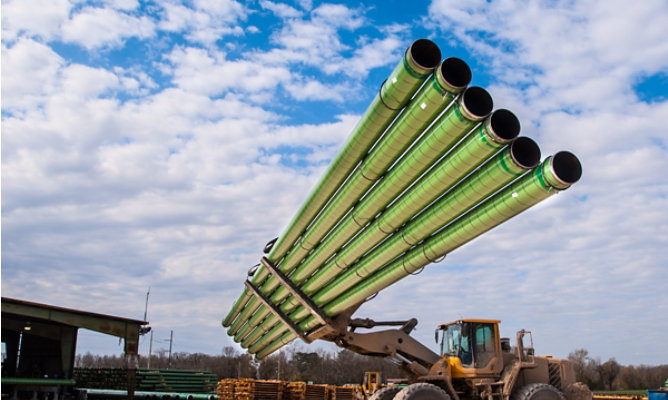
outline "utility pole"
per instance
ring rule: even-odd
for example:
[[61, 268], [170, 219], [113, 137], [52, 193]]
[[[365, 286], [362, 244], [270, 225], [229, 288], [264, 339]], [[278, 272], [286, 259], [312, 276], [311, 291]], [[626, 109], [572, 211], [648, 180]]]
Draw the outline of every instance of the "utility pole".
[[143, 321], [146, 321], [147, 319], [147, 314], [148, 304], [150, 292], [150, 288], [149, 286], [146, 296], [145, 309]]
[[168, 368], [171, 368], [171, 360], [172, 352], [173, 334], [173, 330], [170, 330], [170, 344], [169, 351], [168, 364]]
[[153, 333], [153, 331], [151, 331], [150, 334], [150, 340], [148, 357], [147, 368], [150, 368], [151, 359], [152, 351]]

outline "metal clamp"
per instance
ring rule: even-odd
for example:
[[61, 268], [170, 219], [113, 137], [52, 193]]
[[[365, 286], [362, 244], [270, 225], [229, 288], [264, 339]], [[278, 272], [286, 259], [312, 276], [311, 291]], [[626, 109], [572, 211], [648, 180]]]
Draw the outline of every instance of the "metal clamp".
[[330, 324], [331, 322], [322, 309], [319, 307], [306, 295], [286, 276], [265, 257], [264, 256], [261, 260], [262, 265], [278, 280], [280, 284], [286, 288], [293, 297], [313, 315], [320, 324]]

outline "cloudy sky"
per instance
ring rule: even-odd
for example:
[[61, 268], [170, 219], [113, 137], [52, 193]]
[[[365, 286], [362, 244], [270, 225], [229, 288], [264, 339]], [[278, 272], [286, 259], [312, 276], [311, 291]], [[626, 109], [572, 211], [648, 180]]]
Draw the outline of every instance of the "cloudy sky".
[[[498, 108], [511, 108], [522, 121], [522, 133], [537, 140], [545, 156], [564, 149], [578, 154], [584, 169], [582, 181], [449, 255], [444, 261], [387, 289], [357, 313], [380, 320], [418, 317], [417, 338], [431, 345], [435, 325], [462, 317], [501, 318], [504, 337], [524, 328], [532, 330], [537, 353], [564, 357], [580, 347], [604, 361], [612, 357], [622, 364], [659, 364], [668, 362], [668, 184], [663, 174], [668, 170], [668, 5], [664, 0], [622, 1], [400, 1], [330, 3], [308, 0], [283, 3], [268, 1], [2, 0], [2, 295], [61, 306], [142, 319], [147, 288], [151, 291], [148, 318], [154, 330], [154, 350], [168, 347], [164, 342], [174, 330], [174, 351], [216, 353], [233, 343], [219, 324], [240, 292], [247, 268], [258, 262], [265, 242], [279, 235], [408, 46], [415, 38], [428, 37], [439, 45], [444, 56], [459, 56], [471, 64], [474, 84], [488, 88]], [[120, 354], [118, 340], [81, 331], [79, 352]], [[140, 353], [148, 353], [148, 338], [142, 338]]]

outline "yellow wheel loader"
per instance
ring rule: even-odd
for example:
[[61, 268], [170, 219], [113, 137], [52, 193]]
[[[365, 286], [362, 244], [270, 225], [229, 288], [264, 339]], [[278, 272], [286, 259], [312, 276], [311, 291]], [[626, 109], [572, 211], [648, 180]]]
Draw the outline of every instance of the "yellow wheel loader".
[[[440, 355], [434, 353], [408, 335], [417, 323], [415, 319], [405, 322], [400, 329], [366, 333], [359, 333], [349, 330], [347, 335], [338, 338], [339, 345], [364, 354], [385, 356], [397, 362], [410, 377], [411, 384], [405, 387], [387, 386], [378, 389], [370, 396], [370, 400], [577, 400], [591, 400], [591, 393], [585, 385], [576, 382], [572, 364], [567, 360], [535, 355], [531, 332], [523, 330], [517, 333], [515, 346], [511, 347], [510, 339], [500, 337], [498, 320], [476, 319], [463, 319], [440, 325], [436, 332], [436, 339], [440, 346]], [[382, 325], [369, 320], [351, 320], [351, 327]]]
[[[531, 332], [524, 330], [517, 332], [515, 347], [511, 346], [510, 339], [500, 337], [499, 320], [479, 319], [463, 319], [440, 325], [436, 331], [436, 341], [441, 344], [439, 355], [409, 335], [418, 323], [415, 318], [405, 321], [378, 321], [351, 317], [364, 302], [348, 308], [334, 318], [329, 317], [283, 274], [264, 258], [262, 263], [278, 281], [293, 295], [298, 302], [320, 321], [320, 327], [306, 333], [300, 330], [283, 311], [246, 280], [246, 285], [266, 307], [270, 309], [293, 333], [308, 344], [318, 339], [330, 341], [341, 347], [360, 354], [385, 358], [397, 364], [406, 375], [410, 383], [407, 387], [387, 386], [376, 391], [368, 400], [591, 400], [591, 393], [586, 385], [577, 382], [572, 364], [567, 360], [535, 355]], [[357, 329], [371, 329], [380, 326], [399, 326], [395, 328], [361, 333]]]

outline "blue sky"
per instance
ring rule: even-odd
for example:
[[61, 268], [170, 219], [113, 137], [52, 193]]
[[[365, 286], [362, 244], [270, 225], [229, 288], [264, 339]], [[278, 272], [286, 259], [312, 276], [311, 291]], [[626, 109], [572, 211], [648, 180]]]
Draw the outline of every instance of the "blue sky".
[[[621, 364], [659, 364], [668, 361], [667, 315], [666, 269], [668, 186], [662, 172], [668, 169], [666, 118], [668, 114], [668, 7], [665, 2], [580, 1], [548, 2], [497, 1], [367, 2], [165, 1], [2, 0], [2, 295], [135, 318], [143, 317], [146, 289], [152, 287], [148, 318], [158, 339], [175, 332], [174, 351], [217, 353], [232, 343], [219, 323], [240, 292], [246, 269], [257, 262], [266, 241], [279, 235], [407, 47], [415, 38], [428, 37], [438, 44], [444, 56], [462, 57], [473, 68], [473, 84], [488, 88], [497, 108], [510, 108], [522, 121], [522, 133], [537, 140], [544, 155], [567, 149], [579, 155], [585, 172], [580, 183], [450, 254], [446, 260], [387, 289], [357, 313], [377, 320], [418, 317], [417, 338], [431, 344], [434, 325], [464, 316], [499, 318], [506, 337], [523, 328], [532, 329], [538, 353], [563, 357], [581, 347], [604, 360], [614, 356]], [[117, 340], [81, 333], [79, 352], [121, 353]], [[139, 350], [146, 355], [149, 345], [144, 339]]]

